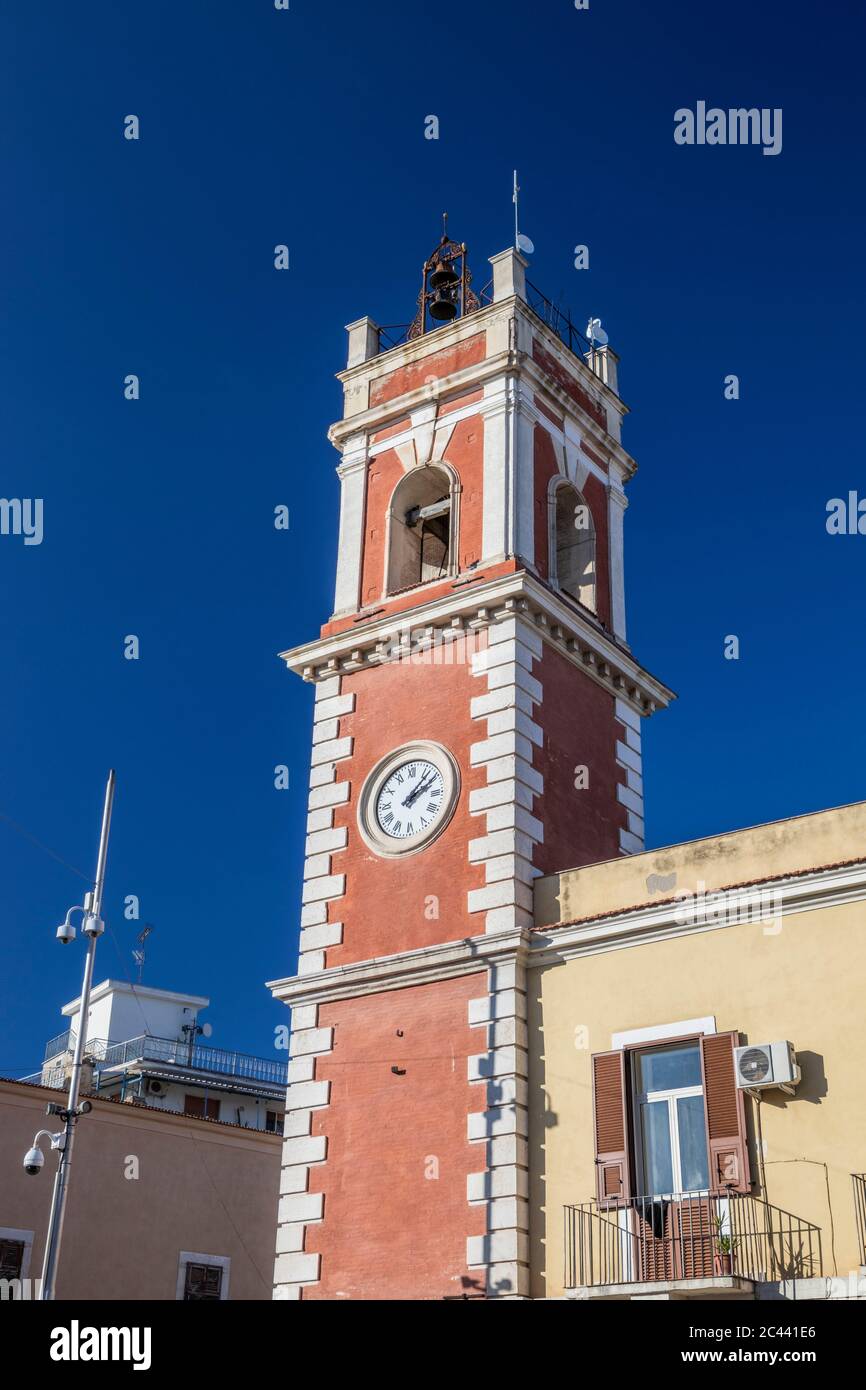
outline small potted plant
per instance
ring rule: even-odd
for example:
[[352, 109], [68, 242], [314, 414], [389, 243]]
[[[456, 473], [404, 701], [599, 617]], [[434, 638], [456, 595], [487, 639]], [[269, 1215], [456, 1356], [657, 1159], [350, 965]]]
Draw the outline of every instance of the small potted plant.
[[715, 1217], [716, 1233], [715, 1271], [717, 1275], [732, 1275], [734, 1256], [739, 1242], [727, 1231], [723, 1229], [724, 1225], [723, 1217]]

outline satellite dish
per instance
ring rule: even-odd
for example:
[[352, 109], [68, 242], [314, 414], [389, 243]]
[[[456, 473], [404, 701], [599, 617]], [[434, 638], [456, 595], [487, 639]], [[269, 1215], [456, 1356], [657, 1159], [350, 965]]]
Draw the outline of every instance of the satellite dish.
[[535, 252], [535, 248], [531, 239], [524, 234], [519, 234], [517, 238], [517, 249], [522, 252], [528, 255], [533, 255]]
[[591, 344], [596, 344], [600, 346], [606, 346], [609, 341], [607, 333], [602, 329], [600, 318], [591, 318], [587, 324], [586, 335]]
[[213, 1033], [213, 1028], [210, 1022], [206, 1022], [202, 1027], [202, 1035], [206, 1038], [210, 1038]]

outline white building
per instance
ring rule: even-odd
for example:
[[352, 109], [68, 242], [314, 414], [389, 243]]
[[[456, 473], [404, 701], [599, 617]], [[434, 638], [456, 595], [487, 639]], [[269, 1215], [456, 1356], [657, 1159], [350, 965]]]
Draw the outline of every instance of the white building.
[[[282, 1131], [288, 1065], [277, 1057], [263, 1058], [204, 1044], [200, 1039], [210, 1037], [210, 1024], [199, 1022], [199, 1014], [208, 1007], [210, 999], [107, 979], [93, 988], [85, 1033], [86, 1056], [90, 1061], [91, 1084], [82, 1088], [107, 1097], [259, 1130]], [[61, 1012], [68, 1021], [66, 1029], [47, 1043], [40, 1079], [43, 1084], [59, 1087], [65, 1083], [79, 1025], [80, 997], [64, 1005]]]

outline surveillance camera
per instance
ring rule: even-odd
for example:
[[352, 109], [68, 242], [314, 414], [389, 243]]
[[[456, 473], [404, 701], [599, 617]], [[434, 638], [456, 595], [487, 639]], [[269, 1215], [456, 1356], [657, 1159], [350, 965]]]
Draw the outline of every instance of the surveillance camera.
[[39, 1146], [35, 1146], [24, 1156], [23, 1165], [26, 1173], [31, 1176], [35, 1176], [39, 1174], [44, 1164], [44, 1156]]
[[91, 1112], [92, 1108], [92, 1103], [88, 1100], [82, 1100], [78, 1107], [78, 1115], [85, 1115]]
[[75, 937], [75, 928], [70, 922], [66, 921], [59, 925], [56, 932], [57, 939], [63, 944], [69, 944]]

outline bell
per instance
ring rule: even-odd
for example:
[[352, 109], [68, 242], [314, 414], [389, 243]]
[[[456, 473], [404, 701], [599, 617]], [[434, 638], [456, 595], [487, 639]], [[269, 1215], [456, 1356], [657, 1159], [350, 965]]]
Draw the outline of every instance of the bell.
[[450, 263], [440, 261], [429, 277], [429, 285], [432, 290], [451, 288], [457, 284], [459, 277]]
[[448, 322], [456, 318], [458, 310], [456, 300], [453, 289], [438, 289], [429, 302], [429, 312], [432, 319], [442, 322]]

